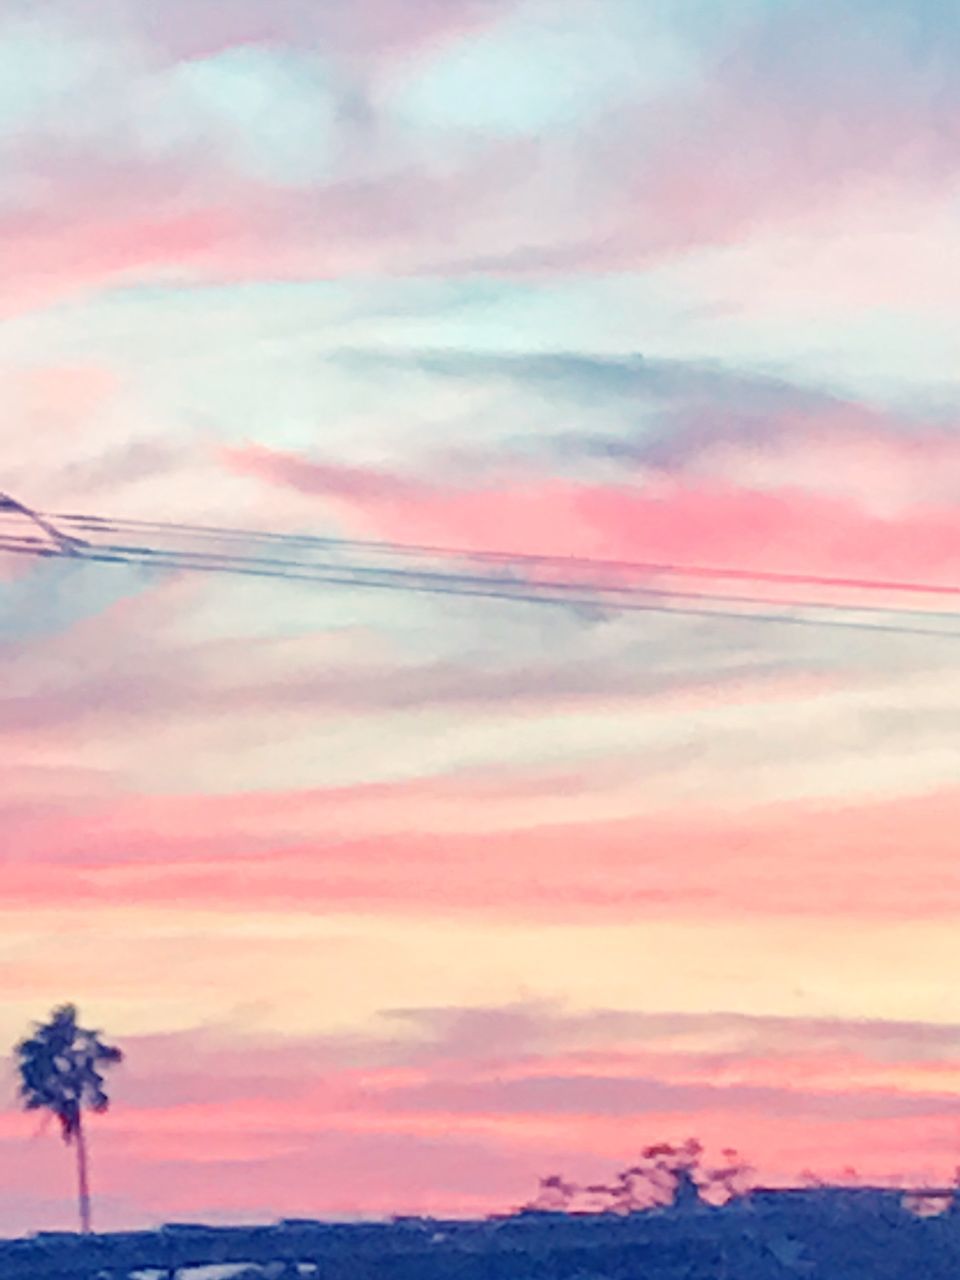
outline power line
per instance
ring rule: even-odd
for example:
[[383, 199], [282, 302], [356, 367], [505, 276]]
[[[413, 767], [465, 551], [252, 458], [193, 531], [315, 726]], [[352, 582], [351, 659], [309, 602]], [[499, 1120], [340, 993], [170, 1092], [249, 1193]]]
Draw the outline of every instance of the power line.
[[[181, 555], [149, 552], [149, 558], [136, 559], [122, 550], [85, 550], [72, 559], [99, 563], [122, 564], [155, 569], [199, 571], [268, 578], [362, 589], [398, 590], [431, 595], [481, 598], [594, 611], [644, 613], [736, 621], [742, 623], [756, 622], [868, 632], [960, 639], [960, 631], [892, 622], [849, 621], [843, 618], [814, 617], [788, 613], [761, 613], [644, 602], [628, 598], [609, 599], [601, 595], [562, 596], [474, 585], [452, 579], [448, 582], [431, 582], [394, 575], [361, 579], [343, 571], [320, 572], [319, 567], [270, 565], [252, 560], [225, 565], [214, 560], [185, 562]], [[60, 559], [64, 552], [8, 546], [0, 539], [0, 549]], [[827, 604], [812, 607], [851, 613], [852, 608]], [[960, 613], [953, 615], [930, 615], [949, 617], [960, 621]], [[702, 600], [723, 599], [704, 594]], [[783, 608], [796, 607], [790, 602], [784, 602]], [[675, 597], [664, 591], [665, 601]]]
[[6, 493], [0, 493], [0, 513], [15, 514], [24, 517], [35, 526], [39, 528], [65, 553], [69, 553], [78, 540], [62, 533], [48, 518], [19, 502]]
[[424, 555], [514, 565], [581, 566], [588, 569], [672, 575], [685, 577], [739, 580], [786, 585], [802, 585], [841, 589], [960, 597], [960, 585], [906, 580], [841, 576], [735, 567], [692, 565], [677, 562], [645, 561], [564, 555], [468, 549], [435, 544], [417, 544], [262, 531], [225, 526], [211, 526], [88, 515], [57, 514], [45, 516], [49, 520], [73, 525], [91, 532], [119, 532], [130, 530], [247, 541], [265, 541], [283, 544], [365, 551], [401, 556]]
[[[638, 612], [918, 635], [960, 639], [960, 630], [920, 625], [920, 619], [960, 622], [960, 613], [895, 604], [769, 597], [679, 588], [662, 579], [706, 576], [781, 586], [812, 585], [833, 589], [960, 595], [960, 588], [943, 585], [756, 571], [740, 568], [710, 568], [558, 556], [541, 556], [399, 544], [74, 514], [45, 517], [8, 498], [0, 503], [0, 515], [26, 517], [47, 536], [0, 534], [0, 550], [27, 556], [60, 557], [175, 571], [184, 570], [273, 578], [332, 586], [397, 590], [616, 612]], [[535, 576], [543, 567], [630, 571], [658, 578], [657, 584]], [[95, 536], [128, 531], [199, 542], [202, 549], [97, 541]], [[325, 560], [298, 560], [271, 553], [284, 549], [302, 554], [326, 552]], [[357, 562], [360, 555], [407, 559], [404, 565]], [[443, 566], [416, 567], [409, 560], [431, 556]], [[75, 537], [73, 530], [82, 530], [93, 539]], [[466, 562], [457, 570], [446, 567], [453, 561]], [[227, 544], [228, 550], [216, 550], [216, 542]], [[236, 544], [249, 547], [244, 555]], [[250, 547], [264, 548], [251, 554]]]
[[[601, 595], [608, 607], [617, 608], [619, 601], [634, 597], [756, 606], [779, 604], [800, 609], [826, 609], [858, 614], [894, 613], [903, 616], [960, 621], [959, 611], [927, 610], [909, 606], [892, 606], [793, 598], [776, 602], [762, 596], [686, 590], [675, 587], [545, 579], [539, 582], [498, 582], [489, 576], [425, 569], [389, 568], [373, 565], [345, 565], [337, 562], [301, 563], [260, 555], [252, 557], [229, 553], [199, 552], [105, 543], [85, 551], [82, 558], [159, 567], [200, 568], [228, 573], [256, 568], [265, 576], [289, 577], [292, 570], [302, 580], [349, 582], [354, 586], [381, 585], [424, 590], [434, 586], [488, 594], [492, 585], [497, 585], [497, 598], [533, 600], [533, 596], [521, 595], [522, 589], [538, 588], [537, 601], [561, 604], [569, 600], [581, 604], [586, 597], [598, 601]], [[15, 548], [0, 538], [0, 546], [33, 553], [38, 549], [36, 543]], [[349, 573], [349, 579], [330, 575]]]

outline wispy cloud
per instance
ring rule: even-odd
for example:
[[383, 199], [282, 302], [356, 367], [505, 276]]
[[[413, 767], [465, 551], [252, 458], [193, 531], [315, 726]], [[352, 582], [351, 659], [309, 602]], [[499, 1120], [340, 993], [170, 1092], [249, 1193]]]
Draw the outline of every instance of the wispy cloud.
[[[423, 1010], [407, 1017], [415, 1036], [400, 1044], [389, 1032], [389, 1017], [368, 1040], [240, 1037], [228, 1026], [193, 1029], [189, 1035], [134, 1037], [128, 1041], [129, 1068], [118, 1090], [118, 1110], [97, 1126], [106, 1211], [115, 1225], [129, 1221], [133, 1203], [148, 1196], [161, 1214], [201, 1204], [217, 1217], [267, 1207], [279, 1193], [295, 1210], [396, 1209], [393, 1179], [414, 1154], [419, 1174], [404, 1180], [403, 1208], [438, 1211], [466, 1201], [473, 1209], [501, 1209], [530, 1195], [536, 1178], [559, 1160], [575, 1177], [609, 1174], [649, 1139], [698, 1132], [712, 1141], [733, 1141], [781, 1177], [799, 1172], [789, 1162], [811, 1160], [825, 1175], [847, 1162], [844, 1143], [855, 1142], [863, 1171], [911, 1176], [888, 1145], [910, 1127], [926, 1144], [922, 1159], [936, 1169], [947, 1161], [946, 1138], [955, 1119], [953, 1098], [937, 1090], [936, 1070], [956, 1074], [956, 1027], [668, 1014], [652, 1017], [595, 1011], [577, 1015], [544, 1004], [496, 1008]], [[209, 1203], [201, 1186], [215, 1168], [228, 1193]], [[28, 1162], [41, 1177], [52, 1145], [31, 1147]], [[21, 1121], [3, 1116], [3, 1141], [11, 1142]], [[184, 1150], [185, 1134], [204, 1135], [199, 1148]], [[331, 1162], [330, 1151], [342, 1153], [351, 1173]], [[309, 1203], [296, 1189], [309, 1174]], [[856, 1087], [844, 1086], [844, 1073], [854, 1073]]]
[[[939, 1176], [954, 1163], [958, 1036], [948, 1016], [955, 877], [957, 676], [953, 641], [644, 613], [599, 616], [518, 604], [9, 558], [0, 561], [3, 1035], [70, 994], [130, 1047], [130, 1063], [97, 1135], [104, 1222], [358, 1211], [481, 1212], [521, 1202], [550, 1167], [601, 1177], [627, 1156], [624, 1134], [737, 1143], [772, 1179], [810, 1167]], [[956, 584], [960, 538], [955, 349], [957, 146], [950, 130], [960, 21], [931, 0], [697, 4], [619, 0], [243, 0], [139, 6], [103, 0], [95, 27], [79, 0], [14, 3], [0, 17], [2, 489], [46, 509], [529, 553]], [[0, 1118], [4, 1231], [63, 1225], [66, 1208], [22, 1189], [64, 1186], [63, 1153], [10, 1110]], [[764, 603], [786, 593], [769, 581], [749, 588]]]

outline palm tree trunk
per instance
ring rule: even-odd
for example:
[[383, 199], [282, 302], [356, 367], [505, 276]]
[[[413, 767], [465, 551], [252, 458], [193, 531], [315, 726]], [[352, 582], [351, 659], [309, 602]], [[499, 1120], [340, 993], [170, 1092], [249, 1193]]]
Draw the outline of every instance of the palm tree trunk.
[[87, 1234], [91, 1232], [91, 1222], [90, 1199], [88, 1169], [88, 1159], [85, 1135], [82, 1122], [82, 1114], [78, 1118], [75, 1139], [77, 1167], [79, 1208], [81, 1233]]

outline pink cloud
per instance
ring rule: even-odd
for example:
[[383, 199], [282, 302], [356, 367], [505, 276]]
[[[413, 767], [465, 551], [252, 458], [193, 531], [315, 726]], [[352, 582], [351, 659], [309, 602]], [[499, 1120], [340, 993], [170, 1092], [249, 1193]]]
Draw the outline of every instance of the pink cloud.
[[[134, 280], [157, 279], [170, 272], [200, 272], [225, 245], [235, 243], [243, 236], [245, 219], [227, 208], [201, 208], [183, 212], [132, 210], [124, 217], [109, 210], [107, 200], [97, 212], [74, 208], [73, 217], [66, 220], [59, 216], [31, 214], [23, 217], [0, 219], [3, 239], [0, 266], [11, 283], [3, 308], [8, 315], [44, 306], [89, 290]], [[70, 204], [74, 193], [65, 193]]]
[[252, 42], [293, 47], [323, 48], [329, 53], [348, 58], [408, 57], [463, 37], [499, 21], [519, 0], [421, 0], [414, 10], [402, 0], [329, 0], [321, 7], [304, 6], [299, 0], [277, 0], [266, 9], [258, 0], [223, 0], [215, 8], [198, 10], [187, 0], [174, 0], [159, 10], [148, 10], [136, 20], [154, 45], [179, 58], [199, 58]]
[[0, 219], [3, 246], [0, 263], [9, 281], [3, 306], [9, 316], [100, 289], [152, 283], [230, 283], [257, 280], [323, 280], [378, 273], [409, 275], [442, 273], [453, 258], [468, 256], [477, 241], [495, 253], [510, 245], [519, 224], [514, 216], [503, 217], [509, 189], [531, 170], [531, 148], [518, 142], [476, 148], [440, 168], [412, 155], [393, 156], [386, 170], [363, 178], [335, 174], [323, 184], [306, 187], [274, 187], [237, 172], [229, 156], [208, 149], [162, 161], [135, 156], [107, 161], [49, 154], [43, 164], [49, 194]]
[[[221, 738], [230, 750], [256, 740], [255, 718], [268, 715], [294, 741], [308, 729], [310, 715], [323, 713], [352, 728], [375, 733], [378, 715], [400, 717], [429, 706], [450, 721], [462, 710], [494, 727], [501, 716], [567, 708], [608, 712], [613, 704], [648, 708], [658, 682], [639, 680], [629, 659], [597, 665], [588, 652], [559, 653], [545, 663], [532, 655], [503, 653], [476, 664], [454, 653], [399, 653], [372, 629], [321, 631], [290, 637], [241, 635], [206, 640], [192, 629], [194, 612], [205, 607], [211, 586], [207, 576], [184, 574], [86, 612], [32, 638], [28, 646], [9, 642], [5, 652], [17, 665], [17, 684], [4, 698], [4, 738], [9, 753], [49, 769], [81, 752], [113, 790], [141, 786], [139, 770], [152, 770], [158, 761], [155, 737], [176, 732]], [[128, 589], [131, 581], [112, 567], [82, 569], [69, 565], [56, 568], [66, 578]], [[347, 476], [348, 492], [381, 493], [392, 488], [390, 477]], [[761, 677], [767, 699], [797, 697], [796, 684], [777, 685], [769, 672]], [[162, 843], [159, 825], [146, 823], [143, 839], [128, 829], [131, 849]], [[77, 833], [66, 816], [59, 835], [46, 834], [59, 847], [75, 847]], [[209, 820], [234, 828], [230, 803], [211, 807]], [[693, 670], [674, 682], [691, 693], [705, 678]], [[520, 790], [538, 786], [545, 795], [555, 780], [523, 780]], [[109, 832], [121, 817], [98, 817], [97, 833]], [[404, 489], [404, 501], [417, 510], [415, 481]], [[477, 779], [460, 774], [455, 785], [472, 793]], [[509, 787], [505, 770], [490, 779], [490, 787]], [[287, 518], [296, 521], [299, 507], [284, 501]], [[146, 799], [134, 818], [151, 813], [152, 802]], [[18, 818], [18, 840], [33, 839]], [[179, 790], [189, 785], [184, 777], [167, 785]], [[412, 830], [422, 815], [412, 811], [407, 816]], [[556, 784], [570, 794], [569, 779]]]
[[[91, 1127], [102, 1225], [121, 1226], [190, 1215], [191, 1219], [366, 1212], [484, 1213], [516, 1206], [534, 1193], [537, 1176], [558, 1169], [583, 1180], [611, 1175], [646, 1141], [698, 1134], [715, 1151], [734, 1142], [767, 1181], [793, 1181], [805, 1167], [833, 1176], [853, 1160], [867, 1176], [945, 1177], [951, 1166], [956, 1104], [916, 1080], [931, 1067], [951, 1069], [957, 1029], [932, 1028], [945, 1036], [934, 1060], [888, 1059], [882, 1037], [903, 1033], [897, 1026], [834, 1023], [832, 1035], [859, 1049], [845, 1059], [823, 1044], [824, 1026], [789, 1020], [722, 1021], [667, 1015], [655, 1020], [628, 1014], [618, 1032], [605, 1024], [602, 1013], [579, 1019], [527, 1009], [530, 1029], [568, 1044], [594, 1023], [588, 1074], [578, 1053], [505, 1044], [456, 1050], [456, 1042], [368, 1041], [366, 1066], [349, 1065], [343, 1057], [365, 1053], [362, 1046], [297, 1040], [255, 1041], [222, 1033], [128, 1039], [128, 1063], [115, 1079], [113, 1110]], [[0, 1143], [11, 1156], [0, 1168], [0, 1187], [42, 1186], [62, 1195], [62, 1221], [72, 1210], [69, 1164], [55, 1136], [27, 1141], [37, 1118], [0, 1113]], [[32, 1226], [11, 1196], [5, 1196], [4, 1228]], [[721, 1062], [710, 1046], [711, 1028], [724, 1031], [727, 1047]], [[672, 1046], [663, 1029], [672, 1016], [686, 1043]], [[751, 1041], [782, 1046], [764, 1059], [747, 1047]], [[629, 1034], [647, 1039], [640, 1050], [620, 1047]], [[417, 1048], [422, 1050], [414, 1068], [402, 1063]], [[843, 1087], [847, 1067], [861, 1076]], [[375, 1065], [384, 1049], [393, 1061]], [[194, 1077], [195, 1066], [214, 1068]]]
[[682, 470], [690, 476], [702, 476], [762, 492], [802, 490], [853, 500], [869, 515], [895, 518], [947, 508], [960, 498], [960, 438], [948, 429], [911, 432], [907, 429], [892, 430], [881, 416], [840, 411], [782, 419], [766, 439], [754, 440], [725, 439], [722, 434], [705, 444]]
[[[367, 167], [338, 163], [321, 183], [272, 188], [244, 177], [217, 138], [183, 143], [162, 161], [116, 136], [75, 145], [30, 136], [14, 148], [12, 168], [43, 177], [43, 195], [2, 220], [8, 310], [45, 305], [77, 291], [145, 280], [323, 279], [385, 271], [393, 275], [468, 270], [521, 274], [528, 270], [598, 270], [641, 265], [692, 246], [735, 242], [764, 224], [802, 226], [815, 218], [898, 201], [901, 218], [905, 189], [930, 188], [958, 176], [958, 155], [941, 126], [937, 76], [946, 76], [941, 52], [922, 70], [897, 52], [896, 27], [880, 25], [880, 38], [868, 39], [848, 15], [827, 20], [791, 11], [760, 23], [704, 83], [655, 104], [631, 105], [599, 127], [540, 141], [483, 146], [451, 139], [440, 159], [403, 134], [385, 106], [367, 103], [348, 127], [360, 130]], [[333, 3], [318, 11], [284, 0], [269, 9], [247, 0], [197, 13], [179, 0], [142, 29], [116, 8], [111, 16], [119, 32], [146, 37], [145, 59], [195, 58], [248, 43], [327, 49], [363, 82], [383, 60], [421, 56], [501, 20], [515, 0], [420, 0], [415, 13], [401, 0]], [[770, 73], [782, 47], [806, 52], [780, 76]], [[833, 50], [847, 40], [854, 74]], [[903, 86], [905, 95], [879, 94], [878, 84]], [[145, 66], [130, 66], [131, 87], [146, 75]], [[344, 131], [341, 140], [355, 149], [357, 136]]]
[[[824, 574], [882, 574], [885, 580], [899, 578], [949, 582], [960, 566], [960, 517], [952, 503], [922, 506], [901, 463], [909, 461], [914, 475], [927, 474], [928, 461], [919, 446], [892, 440], [840, 439], [839, 444], [822, 436], [819, 446], [821, 459], [837, 457], [837, 475], [792, 467], [791, 458], [803, 448], [786, 437], [767, 451], [717, 443], [700, 451], [704, 476], [689, 462], [675, 474], [638, 473], [636, 483], [602, 484], [521, 476], [492, 487], [455, 487], [312, 460], [288, 452], [251, 446], [224, 454], [230, 468], [319, 500], [338, 517], [346, 533], [457, 548], [561, 555], [572, 554], [693, 565], [702, 563], [707, 545], [713, 565]], [[878, 495], [865, 480], [855, 487], [849, 463], [860, 444], [899, 508], [905, 491], [910, 491], [909, 511], [877, 515]], [[933, 456], [934, 467], [958, 467], [955, 443], [944, 433]]]
[[229, 450], [225, 457], [232, 465], [282, 485], [287, 485], [299, 492], [360, 502], [386, 502], [407, 501], [418, 504], [429, 492], [429, 486], [423, 482], [367, 467], [353, 467], [332, 463], [305, 463], [300, 456], [259, 446]]
[[[84, 903], [170, 910], [191, 908], [230, 914], [247, 910], [297, 908], [476, 915], [518, 920], [722, 919], [771, 916], [908, 920], [943, 918], [958, 909], [958, 895], [951, 890], [952, 831], [960, 804], [957, 794], [831, 805], [784, 804], [743, 815], [702, 812], [697, 818], [638, 813], [634, 818], [560, 822], [545, 816], [535, 825], [510, 826], [508, 805], [498, 831], [472, 830], [471, 809], [486, 817], [485, 801], [460, 788], [460, 829], [436, 802], [444, 783], [385, 790], [359, 788], [353, 793], [122, 802], [17, 824], [0, 897], [6, 909]], [[366, 818], [375, 800], [378, 814], [375, 831]], [[434, 829], [431, 809], [442, 819]]]
[[102, 365], [86, 364], [42, 365], [26, 371], [16, 371], [7, 375], [8, 387], [6, 394], [16, 401], [22, 417], [27, 418], [23, 424], [31, 433], [62, 437], [77, 429], [78, 423], [93, 416], [114, 398], [122, 382], [115, 370]]
[[[751, 243], [767, 231], [794, 237], [785, 273], [795, 292], [807, 283], [812, 259], [820, 310], [836, 290], [901, 306], [905, 295], [927, 304], [931, 290], [944, 302], [943, 270], [950, 279], [954, 231], [942, 214], [942, 192], [960, 179], [960, 150], [951, 131], [943, 128], [944, 114], [956, 110], [952, 87], [956, 32], [925, 23], [897, 0], [871, 9], [868, 21], [855, 3], [817, 11], [795, 5], [769, 9], [696, 81], [651, 104], [627, 102], [577, 138], [573, 159], [554, 147], [553, 161], [575, 166], [592, 207], [594, 228], [555, 225], [553, 241], [515, 245], [504, 256], [479, 259], [486, 270], [510, 273], [604, 272], [642, 268], [693, 249]], [[829, 270], [817, 272], [817, 259], [832, 238], [835, 252]], [[931, 242], [916, 244], [917, 222], [935, 230]], [[866, 261], [861, 231], [872, 253]], [[855, 276], [842, 291], [843, 276]], [[769, 295], [775, 280], [764, 280]]]
[[405, 58], [469, 36], [494, 24], [519, 5], [519, 0], [451, 0], [426, 0], [413, 11], [403, 0], [374, 0], [362, 5], [352, 4], [347, 0], [331, 5], [327, 18], [333, 39], [337, 46], [349, 52], [361, 50]]
[[738, 251], [712, 256], [701, 280], [704, 294], [740, 316], [769, 316], [787, 322], [808, 324], [822, 316], [864, 317], [880, 309], [901, 314], [908, 311], [938, 322], [950, 310], [960, 288], [960, 257], [957, 228], [939, 192], [904, 187], [880, 196], [869, 188], [849, 195], [839, 210], [830, 205], [783, 226], [772, 218], [745, 239]]

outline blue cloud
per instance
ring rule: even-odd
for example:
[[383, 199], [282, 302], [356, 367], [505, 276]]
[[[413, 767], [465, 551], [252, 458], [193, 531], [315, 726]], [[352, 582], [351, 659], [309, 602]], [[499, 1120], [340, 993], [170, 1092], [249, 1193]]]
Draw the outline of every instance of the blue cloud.
[[97, 617], [119, 602], [146, 589], [143, 573], [116, 568], [110, 573], [103, 573], [98, 565], [80, 565], [68, 559], [48, 562], [37, 562], [34, 571], [6, 582], [0, 580], [0, 642], [23, 642], [61, 633], [80, 622]]
[[495, 135], [534, 135], [574, 126], [619, 100], [649, 98], [686, 80], [693, 69], [687, 47], [667, 26], [639, 20], [636, 8], [603, 2], [588, 7], [555, 1], [549, 5], [532, 4], [482, 35], [463, 41], [433, 60], [396, 92], [389, 104], [403, 120], [424, 129], [467, 129]]
[[300, 186], [328, 175], [335, 152], [339, 109], [336, 89], [327, 67], [317, 55], [288, 49], [252, 47], [232, 48], [208, 58], [183, 64], [174, 71], [175, 86], [199, 114], [198, 123], [217, 136], [223, 153], [247, 173], [280, 183]]

